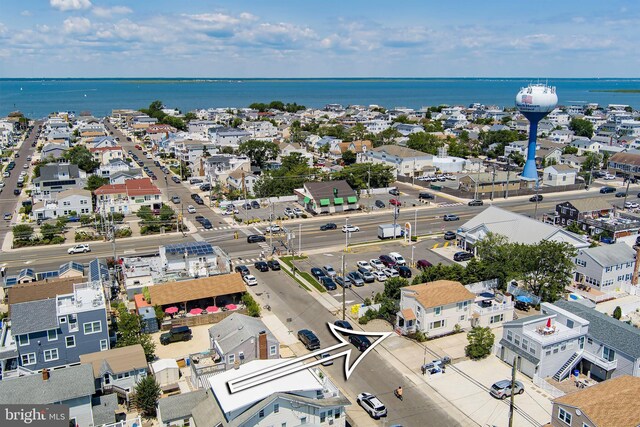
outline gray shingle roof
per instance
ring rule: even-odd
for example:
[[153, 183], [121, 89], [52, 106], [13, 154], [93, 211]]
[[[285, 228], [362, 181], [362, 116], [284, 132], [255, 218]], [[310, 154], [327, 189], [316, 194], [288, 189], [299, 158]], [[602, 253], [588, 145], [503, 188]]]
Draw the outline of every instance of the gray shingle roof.
[[191, 417], [193, 409], [201, 402], [206, 399], [206, 390], [197, 390], [195, 391], [163, 398], [158, 401], [158, 409], [164, 423], [177, 420], [182, 420]]
[[92, 406], [94, 425], [99, 426], [103, 424], [115, 423], [115, 413], [118, 408], [117, 395], [114, 393], [93, 398], [92, 401]]
[[91, 365], [79, 365], [50, 371], [50, 378], [45, 382], [40, 374], [36, 374], [3, 380], [0, 389], [0, 404], [48, 404], [56, 402], [64, 402], [72, 399], [90, 396], [95, 392], [95, 386]]
[[11, 305], [11, 325], [13, 336], [29, 333], [54, 329], [58, 329], [56, 306], [56, 298], [47, 299], [20, 303]]
[[624, 242], [617, 242], [616, 244], [604, 245], [592, 248], [586, 248], [581, 250], [592, 258], [603, 267], [616, 265], [622, 263], [633, 262], [635, 257], [635, 251]]
[[33, 181], [44, 181], [55, 180], [59, 178], [60, 172], [64, 172], [68, 174], [71, 178], [79, 178], [79, 170], [77, 165], [73, 164], [48, 164], [40, 167], [40, 176]]
[[218, 344], [224, 352], [232, 350], [242, 343], [258, 335], [261, 331], [265, 331], [269, 340], [275, 341], [275, 338], [263, 322], [259, 319], [237, 313], [234, 313], [213, 326], [209, 330], [209, 336], [218, 342]]
[[608, 210], [612, 209], [612, 205], [606, 200], [602, 198], [596, 197], [592, 197], [594, 198], [589, 198], [569, 200], [568, 203], [569, 203], [580, 212], [590, 212], [597, 211]]
[[640, 330], [632, 326], [608, 316], [577, 302], [563, 300], [559, 300], [553, 304], [566, 310], [590, 322], [588, 329], [588, 335], [609, 346], [636, 359], [640, 358]]
[[338, 180], [336, 181], [314, 182], [305, 183], [304, 186], [315, 200], [319, 200], [325, 198], [332, 199], [335, 197], [333, 189], [337, 189], [337, 197], [344, 198], [350, 196], [357, 196], [356, 191], [350, 187], [348, 183], [344, 180]]

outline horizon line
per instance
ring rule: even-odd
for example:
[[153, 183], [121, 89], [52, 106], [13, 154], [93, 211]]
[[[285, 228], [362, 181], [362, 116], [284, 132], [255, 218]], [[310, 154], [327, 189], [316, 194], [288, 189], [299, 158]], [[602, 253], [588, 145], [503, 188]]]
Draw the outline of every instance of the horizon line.
[[103, 76], [81, 77], [62, 76], [48, 77], [41, 76], [29, 77], [21, 77], [13, 76], [11, 77], [0, 77], [0, 80], [27, 79], [146, 79], [187, 79], [192, 80], [196, 79], [213, 80], [297, 80], [320, 79], [324, 80], [345, 79], [583, 79], [587, 80], [608, 79], [624, 80], [635, 79], [640, 79], [640, 76], [632, 77], [615, 77], [611, 76], [597, 77], [552, 77], [518, 76], [433, 76], [429, 77], [423, 76], [396, 76], [392, 77], [378, 76], [345, 76], [323, 77], [314, 76], [302, 77], [199, 77], [177, 76], [170, 77], [154, 76], [149, 77], [137, 76]]

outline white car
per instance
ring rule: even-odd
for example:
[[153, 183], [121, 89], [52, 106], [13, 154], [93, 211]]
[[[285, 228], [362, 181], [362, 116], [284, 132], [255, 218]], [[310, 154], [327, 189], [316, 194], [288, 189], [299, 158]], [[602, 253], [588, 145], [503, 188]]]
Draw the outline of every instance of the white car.
[[27, 169], [29, 168], [29, 164], [27, 163], [26, 162], [23, 166], [23, 169]]
[[375, 270], [371, 273], [377, 281], [382, 282], [386, 281], [387, 277], [386, 274], [381, 271], [377, 270]]
[[297, 207], [293, 209], [293, 212], [296, 216], [300, 216], [304, 213], [303, 212], [299, 207], [298, 209]]
[[86, 253], [91, 251], [91, 250], [88, 244], [78, 244], [68, 249], [68, 254]]
[[196, 210], [194, 206], [192, 205], [188, 205], [187, 209], [188, 213], [192, 214], [196, 213]]
[[277, 233], [281, 231], [281, 227], [277, 225], [274, 225], [266, 227], [265, 232], [268, 233]]
[[399, 253], [395, 252], [390, 252], [389, 255], [396, 263], [398, 266], [402, 266], [406, 265], [406, 261], [405, 260]]
[[366, 269], [367, 271], [371, 272], [373, 269], [369, 263], [370, 262], [363, 260], [361, 260], [356, 262], [357, 267], [360, 268]]
[[383, 271], [383, 272], [388, 278], [395, 277], [399, 277], [399, 276], [398, 272], [394, 269], [389, 268], [385, 268]]
[[372, 418], [376, 419], [387, 416], [387, 410], [383, 403], [373, 394], [364, 392], [365, 393], [360, 393], [357, 397], [357, 402]]
[[358, 232], [360, 231], [359, 227], [349, 224], [348, 225], [344, 225], [342, 228], [342, 232]]
[[604, 176], [604, 180], [615, 180], [616, 178], [616, 176], [608, 173]]
[[378, 259], [371, 259], [370, 261], [369, 259], [369, 264], [375, 269], [379, 271], [383, 270], [385, 267], [383, 263]]
[[638, 203], [629, 201], [625, 203], [624, 207], [628, 209], [634, 209], [639, 207]]
[[245, 275], [243, 278], [247, 286], [254, 286], [258, 284], [256, 277], [252, 275]]

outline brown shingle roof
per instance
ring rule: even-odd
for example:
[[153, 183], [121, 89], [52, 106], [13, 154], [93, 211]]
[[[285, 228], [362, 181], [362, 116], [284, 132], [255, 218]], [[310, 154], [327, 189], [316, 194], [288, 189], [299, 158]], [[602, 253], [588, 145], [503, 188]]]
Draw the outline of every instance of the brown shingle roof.
[[609, 162], [612, 162], [620, 164], [626, 164], [636, 166], [640, 166], [640, 153], [636, 152], [628, 151], [630, 152], [623, 152], [617, 153], [610, 157]]
[[147, 363], [143, 348], [139, 343], [134, 345], [102, 351], [80, 355], [80, 360], [81, 364], [92, 364], [94, 378], [101, 378], [104, 373], [108, 371], [115, 374], [128, 372], [134, 370], [147, 368]]
[[414, 320], [416, 320], [416, 317], [412, 309], [403, 309], [402, 311], [401, 309], [401, 314], [405, 321]]
[[432, 282], [410, 286], [402, 288], [403, 292], [408, 291], [415, 293], [414, 298], [425, 308], [436, 307], [473, 299], [475, 298], [475, 294], [466, 289], [460, 282], [445, 280], [439, 280]]
[[67, 278], [51, 279], [47, 281], [40, 281], [11, 287], [8, 291], [8, 297], [9, 305], [19, 303], [34, 301], [44, 299], [54, 298], [59, 295], [63, 295], [73, 293], [73, 284], [82, 283], [86, 280], [80, 277], [73, 278]]
[[635, 427], [640, 425], [640, 411], [637, 406], [637, 397], [640, 393], [640, 378], [627, 375], [608, 380], [587, 388], [561, 397], [554, 400], [554, 404], [564, 405], [578, 408], [596, 425], [600, 427]]
[[171, 304], [176, 304], [194, 300], [232, 294], [245, 292], [246, 288], [240, 273], [232, 273], [191, 280], [175, 282], [164, 284], [156, 285], [149, 287], [149, 291], [151, 299], [150, 304], [161, 306]]

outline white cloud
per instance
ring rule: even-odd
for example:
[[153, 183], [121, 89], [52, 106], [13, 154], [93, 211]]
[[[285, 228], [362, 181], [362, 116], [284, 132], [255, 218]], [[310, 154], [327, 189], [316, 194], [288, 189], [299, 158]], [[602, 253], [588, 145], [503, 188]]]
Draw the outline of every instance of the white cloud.
[[115, 6], [110, 8], [104, 7], [95, 6], [92, 10], [93, 14], [99, 17], [105, 18], [109, 18], [115, 15], [119, 15], [130, 14], [134, 12], [131, 8], [124, 6]]
[[92, 5], [90, 0], [50, 0], [50, 4], [52, 7], [61, 11], [80, 10], [85, 9], [89, 9]]
[[28, 10], [24, 10], [20, 13], [21, 16], [25, 16], [28, 17], [32, 16], [31, 12]]
[[84, 34], [88, 33], [91, 28], [91, 22], [89, 19], [82, 17], [71, 17], [66, 19], [63, 23], [63, 31], [68, 34]]

